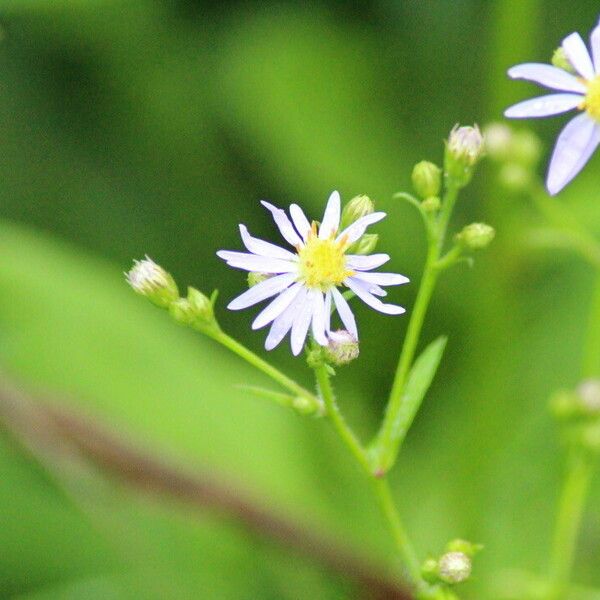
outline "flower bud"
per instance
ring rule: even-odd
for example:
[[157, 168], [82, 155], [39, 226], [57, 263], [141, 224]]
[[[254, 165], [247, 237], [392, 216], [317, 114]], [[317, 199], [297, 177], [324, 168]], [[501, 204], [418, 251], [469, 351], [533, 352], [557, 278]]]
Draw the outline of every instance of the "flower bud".
[[514, 193], [524, 192], [530, 185], [532, 178], [532, 173], [531, 169], [526, 168], [519, 164], [513, 162], [509, 162], [501, 166], [501, 168], [498, 175], [499, 183], [508, 190]]
[[416, 192], [422, 199], [426, 199], [430, 197], [438, 196], [441, 188], [441, 169], [433, 163], [428, 161], [421, 161], [414, 166], [412, 173], [412, 180], [413, 186]]
[[374, 203], [367, 195], [358, 195], [353, 198], [347, 203], [342, 212], [340, 229], [344, 229], [359, 219], [374, 212]]
[[248, 287], [250, 288], [263, 281], [271, 277], [272, 275], [265, 273], [252, 271], [248, 273], [247, 280]]
[[510, 158], [512, 149], [513, 133], [512, 129], [508, 125], [501, 123], [491, 123], [485, 127], [483, 132], [485, 143], [485, 148], [487, 153], [492, 160], [499, 161], [504, 161]]
[[449, 542], [446, 547], [446, 552], [461, 552], [465, 554], [471, 558], [483, 549], [483, 545], [475, 543], [473, 543], [463, 539], [458, 538]]
[[365, 255], [372, 253], [377, 245], [379, 239], [379, 235], [374, 233], [366, 233], [348, 249], [348, 253], [352, 254]]
[[472, 568], [472, 562], [470, 557], [463, 552], [455, 551], [445, 553], [439, 560], [438, 564], [439, 576], [441, 580], [449, 584], [455, 584], [460, 583], [468, 579], [471, 574]]
[[136, 293], [143, 295], [156, 305], [162, 308], [168, 308], [170, 304], [179, 298], [179, 292], [176, 283], [171, 275], [147, 256], [142, 261], [134, 260], [134, 265], [126, 275], [126, 280]]
[[194, 311], [187, 298], [179, 298], [171, 303], [168, 309], [170, 314], [174, 320], [183, 325], [192, 325], [195, 320], [195, 316]]
[[576, 72], [568, 58], [566, 53], [563, 47], [559, 46], [554, 52], [551, 59], [551, 62], [554, 66], [564, 70], [572, 74], [576, 74]]
[[456, 241], [471, 250], [478, 250], [483, 249], [489, 245], [495, 236], [495, 229], [488, 225], [483, 223], [475, 223], [465, 226], [460, 233], [456, 235]]
[[198, 290], [192, 287], [188, 287], [188, 294], [187, 298], [197, 320], [206, 323], [210, 323], [214, 321], [214, 317], [213, 302], [205, 295]]
[[355, 360], [359, 355], [359, 345], [357, 340], [352, 334], [345, 330], [340, 330], [329, 333], [329, 342], [328, 346], [324, 347], [324, 352], [325, 358], [328, 362], [337, 366], [343, 366]]
[[434, 213], [440, 210], [441, 204], [441, 199], [437, 196], [432, 196], [427, 198], [421, 202], [421, 206], [425, 212], [430, 213]]
[[429, 557], [423, 563], [421, 567], [421, 573], [423, 577], [427, 582], [432, 583], [437, 583], [439, 580], [438, 562], [435, 558]]

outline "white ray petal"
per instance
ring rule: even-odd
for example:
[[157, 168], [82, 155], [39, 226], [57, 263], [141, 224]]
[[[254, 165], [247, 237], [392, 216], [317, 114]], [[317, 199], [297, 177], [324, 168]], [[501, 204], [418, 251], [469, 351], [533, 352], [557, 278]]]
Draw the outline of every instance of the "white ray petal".
[[382, 212], [375, 212], [362, 217], [354, 222], [338, 235], [337, 240], [339, 240], [346, 235], [348, 243], [352, 243], [359, 239], [365, 232], [368, 226], [377, 222], [386, 217], [386, 213]]
[[255, 285], [237, 297], [228, 304], [227, 308], [231, 310], [241, 310], [256, 304], [281, 292], [286, 288], [293, 283], [296, 278], [296, 273], [288, 273], [271, 277]]
[[324, 325], [326, 334], [328, 334], [331, 330], [331, 305], [332, 299], [331, 292], [329, 289], [325, 294], [325, 321]]
[[296, 232], [291, 222], [283, 210], [265, 201], [261, 201], [261, 204], [270, 211], [279, 230], [284, 239], [294, 247], [295, 247], [303, 242]]
[[310, 325], [313, 316], [315, 297], [315, 290], [310, 290], [307, 295], [304, 303], [293, 322], [290, 335], [291, 347], [293, 355], [296, 356], [301, 352], [304, 346]]
[[352, 255], [350, 254], [346, 255], [346, 264], [347, 268], [357, 271], [368, 271], [377, 268], [390, 260], [390, 256], [382, 253], [380, 254], [375, 254], [367, 256], [359, 255]]
[[509, 77], [516, 79], [523, 79], [537, 83], [548, 88], [563, 91], [586, 93], [586, 86], [573, 75], [564, 70], [554, 66], [540, 63], [524, 63], [513, 67], [508, 70]]
[[270, 323], [282, 314], [284, 310], [286, 310], [294, 300], [302, 287], [303, 287], [301, 283], [296, 283], [284, 291], [260, 312], [252, 323], [252, 329], [256, 330]]
[[344, 282], [356, 295], [368, 305], [380, 312], [385, 314], [396, 315], [404, 313], [405, 309], [396, 305], [382, 303], [379, 299], [372, 295], [364, 286], [365, 284], [349, 276]]
[[509, 118], [521, 118], [544, 117], [559, 114], [573, 109], [580, 105], [584, 98], [584, 96], [576, 94], [552, 94], [534, 98], [520, 102], [510, 107], [505, 111], [504, 115]]
[[358, 340], [358, 333], [355, 318], [346, 300], [336, 287], [331, 288], [332, 297], [339, 315], [345, 328]]
[[387, 296], [387, 292], [382, 288], [378, 285], [369, 283], [366, 288], [371, 294], [378, 296], [383, 297]]
[[592, 56], [596, 75], [600, 75], [600, 21], [592, 32], [590, 37], [590, 41], [592, 52]]
[[307, 292], [306, 288], [300, 287], [298, 294], [294, 300], [273, 322], [270, 330], [265, 341], [265, 346], [266, 350], [272, 350], [277, 346], [289, 331], [295, 319], [304, 305], [306, 300]]
[[341, 203], [340, 194], [336, 191], [331, 193], [326, 206], [322, 222], [320, 226], [318, 236], [322, 239], [329, 237], [331, 235], [336, 233], [339, 228], [341, 209]]
[[562, 189], [577, 175], [586, 163], [600, 142], [600, 125], [590, 118], [586, 112], [573, 119], [564, 127], [557, 140], [550, 163], [547, 179], [547, 189], [551, 195], [557, 194]]
[[298, 268], [297, 263], [277, 258], [273, 258], [233, 251], [222, 250], [217, 252], [217, 256], [227, 261], [227, 264], [233, 267], [243, 269], [249, 271], [256, 271], [276, 274], [281, 273], [296, 272]]
[[311, 228], [310, 223], [301, 208], [296, 204], [291, 204], [289, 210], [293, 224], [303, 240], [307, 240], [306, 239]]
[[361, 272], [353, 274], [352, 278], [379, 285], [387, 286], [390, 285], [400, 285], [409, 282], [408, 278], [400, 274], [376, 272], [375, 273], [367, 272]]
[[587, 80], [593, 79], [595, 75], [594, 67], [587, 48], [579, 33], [575, 32], [566, 37], [562, 42], [562, 46], [570, 62], [578, 73]]
[[322, 292], [317, 289], [314, 294], [314, 300], [312, 320], [312, 334], [317, 343], [323, 346], [328, 345], [328, 339], [326, 333], [326, 306], [324, 296]]
[[245, 225], [240, 224], [239, 227], [242, 240], [248, 251], [254, 254], [275, 258], [280, 258], [286, 260], [297, 260], [297, 255], [276, 245], [251, 236], [248, 231]]

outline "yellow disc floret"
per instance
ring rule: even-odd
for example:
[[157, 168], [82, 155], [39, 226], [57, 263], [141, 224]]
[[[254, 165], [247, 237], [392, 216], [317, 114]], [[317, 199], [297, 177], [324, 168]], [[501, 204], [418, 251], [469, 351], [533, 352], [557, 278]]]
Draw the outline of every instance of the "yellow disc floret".
[[338, 286], [353, 272], [346, 268], [346, 258], [344, 253], [348, 246], [347, 240], [343, 238], [336, 242], [335, 235], [322, 239], [316, 236], [316, 224], [313, 224], [305, 245], [298, 250], [300, 273], [306, 286], [326, 291], [334, 286]]
[[595, 120], [600, 122], [600, 76], [586, 82], [587, 87], [588, 89], [581, 107], [584, 110]]

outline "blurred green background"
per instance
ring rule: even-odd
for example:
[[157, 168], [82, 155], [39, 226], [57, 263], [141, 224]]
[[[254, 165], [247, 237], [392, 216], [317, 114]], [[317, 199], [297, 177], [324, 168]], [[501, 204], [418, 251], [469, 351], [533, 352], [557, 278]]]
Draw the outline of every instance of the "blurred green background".
[[[237, 223], [245, 222], [256, 236], [277, 240], [270, 218], [257, 202], [265, 197], [281, 207], [297, 201], [316, 219], [330, 191], [338, 188], [345, 199], [368, 193], [390, 217], [378, 227], [381, 250], [392, 254], [391, 270], [407, 274], [414, 283], [392, 292], [392, 300], [411, 308], [424, 255], [424, 238], [418, 216], [391, 195], [409, 187], [411, 166], [420, 159], [441, 160], [443, 139], [454, 124], [500, 120], [503, 107], [537, 93], [529, 84], [506, 81], [505, 68], [522, 61], [544, 61], [569, 31], [587, 33], [598, 20], [598, 1], [432, 0], [303, 3], [170, 0], [2, 0], [0, 7], [0, 365], [31, 390], [47, 391], [135, 444], [188, 469], [207, 468], [240, 485], [262, 504], [329, 534], [395, 574], [390, 540], [362, 475], [324, 422], [304, 419], [245, 394], [231, 384], [264, 380], [212, 343], [178, 327], [130, 291], [122, 279], [133, 258], [147, 254], [171, 270], [181, 284], [222, 291], [218, 315], [224, 328], [261, 353], [264, 334], [250, 332], [251, 313], [227, 313], [223, 305], [243, 288], [244, 276], [215, 258], [217, 248], [240, 248]], [[546, 568], [556, 501], [564, 461], [555, 427], [545, 407], [552, 390], [577, 384], [593, 273], [567, 254], [534, 251], [519, 242], [538, 216], [525, 201], [498, 190], [492, 168], [485, 164], [461, 199], [453, 226], [483, 220], [498, 228], [497, 241], [471, 268], [457, 268], [443, 279], [433, 302], [422, 341], [449, 334], [446, 357], [408, 439], [391, 481], [420, 554], [439, 553], [450, 538], [464, 537], [486, 544], [464, 598], [498, 598], [503, 569], [519, 568], [541, 573]], [[358, 598], [350, 583], [210, 512], [195, 512], [184, 504], [139, 495], [99, 474], [59, 475], [27, 454], [7, 431], [0, 438], [0, 597], [38, 600], [81, 598]], [[344, 410], [363, 437], [372, 434], [381, 414], [407, 319], [387, 317], [356, 304], [362, 338], [360, 359], [336, 378]], [[596, 482], [584, 524], [576, 571], [577, 582], [600, 587], [600, 488]], [[600, 232], [598, 155], [562, 197]], [[270, 358], [311, 387], [309, 369], [282, 344]], [[542, 136], [548, 153], [561, 119], [529, 124]]]

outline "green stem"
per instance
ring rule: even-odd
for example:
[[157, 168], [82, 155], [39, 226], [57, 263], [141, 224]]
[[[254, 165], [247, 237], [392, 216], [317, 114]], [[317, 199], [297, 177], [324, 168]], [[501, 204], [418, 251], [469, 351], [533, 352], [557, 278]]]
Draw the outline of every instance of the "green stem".
[[368, 474], [372, 474], [367, 454], [362, 445], [352, 430], [346, 422], [337, 404], [331, 383], [329, 373], [325, 364], [315, 366], [315, 374], [317, 382], [326, 410], [326, 414], [330, 419], [336, 431], [359, 463], [365, 470]]
[[590, 457], [581, 448], [573, 451], [561, 494], [554, 536], [550, 570], [550, 580], [552, 588], [550, 600], [559, 600], [566, 597], [566, 593], [569, 587], [571, 574], [576, 548], [578, 535], [583, 515], [594, 466]]
[[597, 377], [600, 375], [600, 273], [596, 279], [593, 295], [591, 309], [587, 329], [587, 338], [585, 346], [582, 369], [582, 374], [584, 378]]
[[403, 524], [393, 499], [387, 478], [372, 478], [372, 483], [381, 508], [391, 529], [398, 552], [405, 566], [409, 577], [416, 591], [427, 587], [426, 583], [422, 578], [419, 559], [410, 541]]
[[387, 480], [383, 478], [379, 479], [373, 476], [369, 460], [366, 451], [342, 415], [337, 403], [331, 382], [327, 365], [319, 364], [314, 367], [317, 383], [329, 417], [336, 431], [369, 477], [384, 515], [391, 531], [398, 553], [406, 568], [411, 584], [418, 590], [427, 586], [421, 575], [419, 560], [405, 530], [391, 493]]
[[382, 469], [387, 471], [393, 464], [398, 451], [400, 440], [394, 438], [393, 432], [402, 407], [402, 394], [413, 363], [421, 332], [427, 311], [440, 271], [440, 257], [443, 251], [448, 224], [458, 195], [458, 188], [448, 182], [446, 193], [433, 235], [428, 236], [428, 250], [422, 279], [412, 312], [398, 363], [383, 422], [371, 446], [373, 450], [373, 455], [378, 458], [374, 469], [378, 475]]
[[317, 397], [296, 382], [264, 360], [233, 338], [222, 331], [218, 330], [213, 332], [206, 332], [210, 337], [221, 344], [273, 380], [292, 393], [305, 399], [315, 405], [317, 412], [321, 414], [325, 413], [325, 408], [321, 399]]

